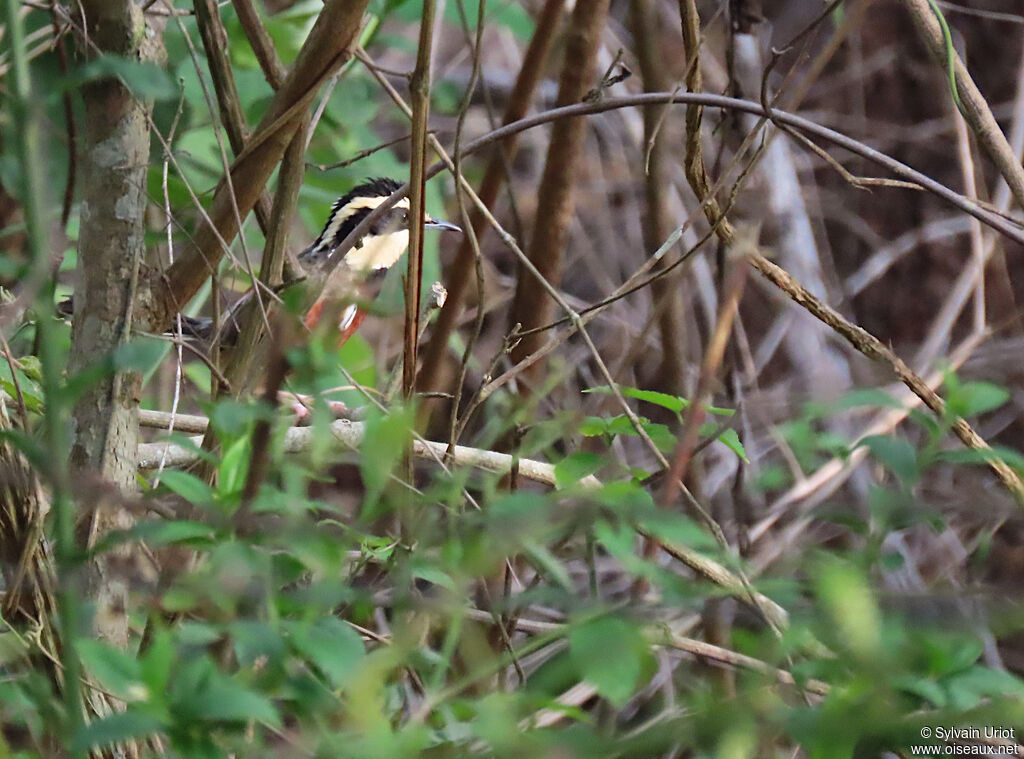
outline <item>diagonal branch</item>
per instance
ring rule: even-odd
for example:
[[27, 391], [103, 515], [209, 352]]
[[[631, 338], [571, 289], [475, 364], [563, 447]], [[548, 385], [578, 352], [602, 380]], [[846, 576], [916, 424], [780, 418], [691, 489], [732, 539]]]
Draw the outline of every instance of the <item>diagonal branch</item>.
[[948, 47], [937, 14], [927, 0], [902, 0], [933, 59], [942, 67], [951, 66], [958, 97], [958, 105], [980, 144], [993, 161], [1009, 186], [1018, 205], [1024, 210], [1024, 170], [993, 115], [986, 100], [977, 87], [960, 57], [952, 47]]
[[[526, 255], [542, 277], [555, 287], [560, 286], [562, 275], [562, 259], [574, 206], [574, 182], [585, 139], [585, 121], [580, 118], [565, 118], [554, 123], [538, 193], [537, 211]], [[567, 30], [566, 52], [559, 83], [558, 104], [565, 105], [579, 102], [591, 87], [609, 0], [577, 0]], [[510, 324], [520, 323], [526, 329], [542, 325], [550, 320], [553, 303], [528, 270], [520, 266], [510, 317]], [[539, 334], [524, 338], [512, 351], [518, 360], [541, 347], [543, 339]], [[539, 378], [538, 364], [528, 374], [527, 386], [534, 385]]]
[[[762, 275], [790, 297], [795, 302], [830, 327], [866, 357], [889, 365], [898, 378], [940, 418], [945, 418], [947, 414], [945, 402], [921, 377], [914, 372], [887, 346], [866, 330], [850, 322], [829, 306], [814, 296], [787, 272], [761, 255], [750, 258], [752, 264]], [[996, 455], [986, 441], [977, 434], [967, 421], [960, 417], [953, 417], [951, 421], [953, 431], [966, 447], [985, 453], [986, 461], [1007, 489], [1024, 505], [1024, 485], [1017, 473]]]
[[229, 242], [237, 235], [239, 225], [233, 209], [237, 207], [241, 214], [248, 213], [256, 203], [267, 181], [281, 159], [306, 110], [320, 87], [351, 55], [351, 49], [360, 27], [368, 0], [327, 0], [295, 63], [246, 147], [233, 163], [230, 174], [236, 193], [233, 203], [226, 182], [219, 185], [210, 206], [209, 220], [200, 223], [185, 254], [168, 269], [165, 276], [155, 275], [149, 284], [154, 294], [147, 320], [152, 328], [162, 328], [176, 311], [198, 291], [208, 274], [225, 253], [219, 239]]
[[[453, 263], [445, 270], [445, 283], [449, 296], [439, 314], [424, 352], [418, 382], [420, 389], [427, 391], [444, 389], [439, 373], [448, 347], [448, 339], [461, 314], [463, 302], [469, 288], [473, 269], [474, 252], [471, 243], [472, 235], [468, 234], [462, 238]], [[503, 119], [505, 125], [523, 118], [526, 114], [542, 74], [557, 32], [565, 0], [547, 0], [537, 18], [534, 35], [523, 56], [523, 63], [508, 99]], [[516, 139], [511, 137], [501, 143], [488, 162], [478, 193], [483, 204], [489, 208], [494, 206], [506, 174], [506, 167], [516, 152]], [[470, 211], [472, 231], [480, 239], [487, 227], [485, 217], [477, 211]]]

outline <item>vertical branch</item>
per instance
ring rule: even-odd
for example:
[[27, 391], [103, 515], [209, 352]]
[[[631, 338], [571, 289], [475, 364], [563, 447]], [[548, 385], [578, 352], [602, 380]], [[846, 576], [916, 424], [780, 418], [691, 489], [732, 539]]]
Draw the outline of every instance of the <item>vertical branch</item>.
[[993, 161], [1007, 183], [1018, 205], [1024, 209], [1024, 170], [991, 111], [986, 100], [975, 84], [961, 58], [951, 46], [947, 46], [937, 9], [929, 0], [902, 0], [932, 57], [943, 68], [951, 67], [950, 75], [955, 79], [956, 94], [959, 98], [958, 106], [982, 147]]
[[[32, 256], [32, 265], [27, 284], [38, 286], [35, 292], [38, 338], [45, 404], [43, 423], [43, 441], [53, 467], [45, 473], [50, 486], [57, 576], [57, 604], [59, 612], [65, 721], [64, 728], [66, 737], [74, 736], [82, 724], [81, 685], [81, 665], [72, 643], [80, 620], [79, 597], [71, 575], [77, 554], [73, 532], [73, 505], [66, 463], [70, 444], [68, 437], [68, 411], [61, 385], [62, 357], [53, 321], [46, 316], [53, 304], [53, 281], [43, 218], [44, 176], [41, 147], [40, 115], [41, 98], [33, 97], [20, 10], [17, 0], [7, 0], [6, 11], [13, 76], [12, 118], [22, 166], [24, 209], [28, 248]], [[33, 538], [32, 545], [21, 546], [23, 552], [35, 551], [39, 541]], [[32, 501], [26, 494], [21, 505], [26, 506]], [[39, 621], [41, 630], [46, 628], [45, 617]], [[33, 524], [42, 515], [29, 515]]]
[[[449, 338], [461, 314], [463, 302], [472, 279], [474, 256], [471, 235], [462, 238], [454, 261], [446, 271], [445, 282], [448, 292], [448, 297], [439, 315], [424, 353], [422, 366], [419, 376], [419, 386], [426, 391], [443, 389], [443, 381], [439, 375]], [[523, 63], [508, 99], [502, 124], [508, 124], [525, 117], [542, 74], [556, 35], [565, 0], [547, 0], [538, 16], [534, 34], [523, 56]], [[515, 154], [517, 138], [513, 136], [502, 141], [488, 163], [479, 190], [480, 201], [488, 207], [493, 207], [505, 176], [505, 165]], [[485, 216], [475, 209], [471, 214], [473, 232], [480, 241], [488, 226]]]
[[[538, 193], [538, 208], [527, 256], [542, 278], [557, 289], [561, 282], [563, 253], [574, 208], [573, 184], [585, 137], [585, 121], [577, 116], [555, 122]], [[593, 83], [597, 55], [609, 4], [608, 0], [578, 0], [570, 19], [564, 64], [561, 72], [557, 105], [564, 106], [580, 102]], [[518, 323], [527, 330], [542, 326], [551, 320], [552, 303], [541, 284], [526, 268], [520, 268], [511, 315], [512, 324]], [[542, 347], [544, 333], [534, 333], [523, 338], [512, 354], [513, 361], [518, 361]], [[537, 363], [524, 376], [529, 385], [540, 377], [543, 367]]]
[[[692, 103], [686, 106], [686, 132], [684, 170], [687, 180], [697, 199], [701, 202], [704, 213], [721, 242], [726, 245], [731, 244], [735, 236], [735, 231], [726, 219], [720, 205], [712, 192], [701, 145], [701, 127], [703, 107]], [[681, 17], [682, 34], [689, 68], [686, 74], [686, 87], [691, 93], [703, 91], [700, 63], [700, 21], [695, 0], [679, 0], [679, 9]]]
[[[228, 55], [228, 42], [227, 33], [219, 14], [219, 9], [215, 0], [195, 0], [194, 5], [197, 25], [210, 71], [217, 100], [221, 123], [224, 127], [233, 153], [236, 157], [242, 152], [249, 134]], [[257, 200], [254, 210], [262, 231], [266, 234], [269, 227], [270, 203], [268, 196], [263, 192]]]
[[424, 197], [425, 184], [427, 124], [429, 112], [430, 68], [435, 8], [435, 0], [424, 0], [416, 65], [410, 80], [410, 96], [412, 112], [411, 162], [410, 171], [410, 240], [407, 275], [405, 286], [405, 318], [403, 380], [403, 391], [406, 398], [411, 398], [415, 390], [418, 344], [418, 330], [422, 272], [424, 222], [425, 218]]
[[[298, 127], [284, 156], [275, 193], [266, 243], [263, 253], [258, 280], [270, 289], [281, 283], [287, 245], [289, 227], [294, 216], [305, 167], [306, 136], [309, 120], [307, 115]], [[260, 311], [258, 301], [254, 297], [240, 317], [241, 329], [224, 374], [233, 392], [236, 396], [248, 389], [246, 378], [252, 375], [253, 361], [257, 346], [264, 335], [265, 322]]]
[[[674, 225], [670, 223], [666, 202], [667, 190], [670, 184], [665, 163], [665, 143], [656, 136], [662, 107], [648, 106], [643, 109], [645, 148], [648, 158], [644, 181], [646, 216], [643, 231], [646, 250], [655, 250], [669, 235]], [[676, 394], [683, 393], [682, 365], [683, 322], [680, 310], [681, 302], [676, 293], [680, 278], [668, 276], [657, 280], [652, 284], [653, 306], [657, 313], [662, 350], [661, 364], [658, 372], [657, 389]], [[632, 29], [645, 93], [669, 90], [669, 82], [665, 72], [657, 42], [657, 35], [659, 30], [657, 5], [650, 0], [632, 0], [630, 8]], [[667, 262], [662, 262], [657, 269], [663, 269]]]
[[[82, 154], [82, 204], [78, 267], [69, 373], [80, 372], [109, 357], [130, 339], [142, 259], [145, 249], [146, 172], [149, 158], [151, 102], [135, 97], [123, 83], [114, 77], [86, 83], [83, 88], [85, 127]], [[126, 492], [135, 489], [135, 460], [138, 442], [138, 405], [142, 378], [138, 372], [113, 369], [93, 384], [78, 398], [72, 417], [71, 464]], [[104, 2], [89, 0], [82, 4], [90, 43], [101, 51], [133, 59], [155, 60], [162, 56], [159, 35], [149, 36], [142, 10], [131, 0]], [[98, 559], [89, 574], [86, 595], [94, 599], [98, 608], [95, 625], [97, 634], [122, 647], [127, 645], [128, 629], [126, 613], [127, 585], [112, 569], [112, 563], [124, 560], [111, 552]], [[100, 533], [130, 525], [130, 515], [118, 505], [98, 498], [90, 513], [81, 514], [77, 538], [81, 546], [90, 545]]]

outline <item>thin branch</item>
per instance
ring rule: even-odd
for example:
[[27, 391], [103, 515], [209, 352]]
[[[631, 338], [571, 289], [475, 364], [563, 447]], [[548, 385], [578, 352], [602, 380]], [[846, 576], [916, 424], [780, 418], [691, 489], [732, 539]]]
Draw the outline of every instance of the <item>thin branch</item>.
[[[459, 445], [450, 450], [447, 443], [415, 439], [413, 446], [413, 457], [439, 462], [447, 461], [454, 466], [469, 467], [505, 475], [517, 467], [519, 476], [551, 487], [556, 487], [555, 465], [501, 453]], [[749, 599], [750, 595], [744, 582], [727, 568], [687, 547], [662, 541], [662, 549], [703, 577], [738, 595], [741, 599]], [[170, 442], [139, 444], [137, 460], [139, 470], [144, 472], [158, 466], [162, 458], [166, 458], [167, 466], [184, 467], [196, 461], [198, 457], [195, 447], [183, 447]], [[365, 423], [339, 419], [328, 427], [336, 443], [343, 447], [355, 450], [361, 445], [365, 435]], [[314, 445], [314, 429], [310, 427], [290, 427], [285, 434], [282, 449], [286, 453], [296, 453], [308, 450]], [[763, 594], [754, 592], [752, 601], [777, 626], [784, 629], [788, 624], [788, 614], [783, 608]], [[579, 486], [587, 491], [599, 489], [603, 483], [591, 474], [580, 481]], [[192, 437], [191, 444], [197, 447], [201, 441], [201, 437]], [[634, 527], [642, 534], [646, 534], [642, 528]]]
[[[629, 107], [641, 107], [654, 104], [694, 104], [754, 114], [802, 131], [849, 151], [888, 170], [902, 179], [919, 185], [925, 190], [974, 217], [1011, 240], [1024, 246], [1024, 232], [1019, 224], [1006, 219], [968, 198], [892, 157], [857, 140], [798, 115], [775, 109], [768, 111], [759, 102], [706, 93], [661, 92], [606, 99], [595, 103], [581, 103], [549, 110], [500, 127], [468, 143], [461, 152], [461, 156], [467, 156], [524, 131], [564, 118], [602, 113]], [[407, 196], [409, 188], [405, 185], [397, 190], [362, 220], [331, 254], [329, 266], [334, 266], [366, 233], [370, 227], [401, 199]], [[448, 168], [448, 164], [440, 160], [426, 171], [427, 180]]]
[[[912, 391], [941, 419], [945, 420], [948, 416], [944, 400], [918, 375], [914, 372], [887, 346], [866, 330], [854, 324], [809, 292], [787, 272], [762, 256], [756, 254], [750, 261], [761, 274], [814, 316], [825, 323], [846, 340], [857, 350], [869, 358], [887, 364], [901, 381]], [[960, 417], [953, 417], [948, 419], [953, 431], [965, 446], [983, 453], [988, 464], [1009, 491], [1024, 506], [1024, 484], [1017, 473], [993, 452], [987, 442], [979, 436], [967, 421]]]
[[960, 57], [952, 47], [947, 45], [940, 22], [941, 16], [932, 7], [929, 0], [903, 0], [903, 4], [911, 16], [932, 57], [941, 67], [951, 66], [959, 99], [958, 105], [979, 143], [992, 160], [1008, 184], [1019, 207], [1024, 210], [1024, 171], [992, 113], [985, 98], [978, 89]]
[[429, 105], [433, 33], [436, 0], [423, 0], [418, 49], [415, 68], [409, 81], [411, 106], [410, 209], [410, 242], [407, 260], [408, 265], [405, 286], [405, 322], [403, 348], [403, 393], [406, 399], [411, 399], [415, 391], [419, 334], [418, 330], [421, 294], [424, 246], [425, 192]]

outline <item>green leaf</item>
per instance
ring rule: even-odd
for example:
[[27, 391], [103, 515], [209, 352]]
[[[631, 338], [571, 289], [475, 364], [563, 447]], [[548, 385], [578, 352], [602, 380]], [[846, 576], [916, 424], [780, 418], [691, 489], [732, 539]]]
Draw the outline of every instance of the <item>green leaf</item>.
[[367, 419], [361, 453], [360, 469], [367, 492], [365, 500], [368, 508], [372, 509], [389, 480], [394, 467], [399, 463], [410, 438], [413, 419], [410, 410], [398, 408], [385, 415], [372, 415]]
[[136, 709], [130, 708], [122, 712], [116, 712], [90, 722], [76, 735], [73, 744], [73, 751], [79, 753], [90, 749], [107, 747], [113, 744], [149, 736], [161, 730], [163, 726], [157, 719]]
[[637, 627], [618, 617], [602, 617], [574, 627], [569, 636], [570, 658], [580, 675], [597, 689], [598, 693], [616, 707], [622, 707], [642, 684], [641, 679], [650, 664], [651, 657], [647, 642]]
[[698, 550], [709, 551], [716, 551], [719, 547], [714, 537], [687, 516], [676, 511], [661, 509], [648, 509], [642, 518], [638, 520], [640, 525], [667, 546], [683, 546]]
[[74, 90], [89, 82], [110, 78], [118, 78], [136, 98], [150, 98], [154, 100], [166, 100], [178, 96], [178, 89], [168, 74], [156, 64], [103, 54], [71, 72], [65, 81], [64, 90]]
[[574, 585], [566, 567], [547, 547], [537, 541], [529, 540], [524, 540], [522, 549], [524, 554], [536, 568], [540, 569], [564, 591], [568, 593], [574, 593]]
[[948, 407], [951, 413], [964, 417], [974, 416], [994, 410], [1004, 405], [1011, 398], [1008, 389], [986, 382], [978, 381], [965, 383], [949, 390]]
[[937, 683], [930, 679], [916, 676], [903, 676], [894, 678], [893, 684], [909, 693], [929, 702], [934, 706], [940, 708], [946, 706], [948, 701], [946, 691]]
[[[488, 4], [485, 22], [489, 28], [494, 26], [506, 28], [521, 41], [528, 40], [533, 33], [534, 21], [524, 6], [518, 2], [505, 2], [507, 3]], [[466, 22], [471, 29], [477, 26], [479, 15], [479, 4], [472, 2], [464, 3]], [[461, 28], [461, 21], [458, 8], [449, 3], [444, 6], [445, 20], [454, 27]]]
[[169, 683], [172, 669], [176, 659], [176, 652], [169, 632], [165, 629], [159, 629], [153, 637], [149, 646], [139, 659], [141, 677], [153, 695], [161, 698], [165, 692]]
[[168, 469], [161, 473], [160, 480], [162, 485], [183, 498], [191, 504], [202, 505], [211, 503], [215, 496], [213, 488], [204, 481], [189, 472]]
[[557, 489], [563, 489], [579, 482], [584, 478], [599, 470], [604, 464], [604, 458], [598, 454], [590, 452], [580, 451], [570, 455], [555, 465], [554, 471]]
[[875, 435], [863, 438], [856, 447], [863, 444], [871, 451], [874, 457], [907, 484], [912, 484], [917, 481], [920, 475], [920, 470], [916, 452], [912, 445], [906, 441], [886, 436]]
[[835, 626], [836, 638], [860, 656], [869, 660], [877, 656], [881, 646], [881, 617], [871, 589], [864, 576], [853, 568], [835, 561], [822, 562], [817, 579], [817, 592], [820, 600], [829, 613]]
[[418, 561], [414, 559], [414, 565], [411, 570], [413, 577], [453, 591], [456, 589], [456, 584], [450, 575], [435, 564], [424, 561]]
[[134, 338], [114, 349], [113, 364], [116, 369], [142, 372], [146, 371], [162, 359], [166, 349], [165, 341], [148, 338]]
[[[244, 667], [251, 667], [262, 660], [269, 662], [280, 662], [283, 658], [285, 645], [279, 630], [269, 624], [260, 621], [248, 620], [237, 620], [228, 626], [234, 645], [236, 656], [240, 665]], [[262, 663], [261, 669], [267, 665]]]
[[179, 520], [167, 521], [160, 520], [137, 523], [132, 529], [132, 533], [136, 538], [145, 540], [149, 545], [169, 545], [213, 540], [214, 534], [213, 528], [200, 522], [189, 520]]
[[248, 473], [251, 449], [250, 438], [246, 436], [242, 436], [233, 441], [225, 450], [218, 469], [218, 490], [222, 497], [241, 492]]
[[[655, 391], [643, 390], [619, 384], [618, 389], [623, 396], [651, 403], [665, 408], [678, 414], [690, 405], [690, 401], [685, 398]], [[735, 410], [711, 406], [705, 406], [706, 413], [723, 416], [731, 416], [735, 414]], [[607, 394], [613, 394], [611, 388], [607, 385], [583, 390], [584, 393], [597, 392]]]
[[952, 708], [957, 709], [972, 709], [983, 699], [990, 698], [1002, 699], [1019, 698], [1024, 696], [1024, 682], [1008, 672], [995, 670], [980, 666], [975, 666], [950, 678], [946, 682]]
[[85, 670], [89, 676], [95, 678], [102, 687], [121, 699], [128, 702], [145, 700], [149, 695], [149, 691], [142, 679], [142, 672], [138, 661], [118, 649], [96, 640], [81, 639], [76, 642], [76, 648]]
[[1018, 450], [1004, 446], [993, 445], [990, 450], [966, 449], [958, 449], [940, 452], [936, 455], [939, 460], [965, 464], [986, 464], [994, 458], [1000, 459], [1015, 469], [1024, 472], [1024, 453]]
[[322, 672], [336, 689], [344, 687], [359, 661], [365, 656], [365, 648], [361, 637], [348, 625], [336, 617], [322, 617], [311, 625], [299, 624], [292, 624], [289, 629], [293, 646]]
[[867, 406], [903, 410], [907, 406], [900, 402], [889, 393], [879, 388], [865, 388], [851, 391], [845, 394], [837, 401], [830, 405], [832, 409], [839, 410]]
[[656, 509], [653, 498], [649, 492], [634, 480], [622, 480], [613, 482], [603, 483], [601, 488], [594, 493], [595, 498], [601, 503], [615, 510], [632, 512], [642, 509], [652, 511]]
[[727, 428], [719, 435], [718, 440], [725, 445], [745, 462], [750, 463], [746, 454], [745, 449], [740, 440], [737, 431], [732, 428]]
[[[667, 409], [676, 413], [680, 412], [690, 404], [687, 400], [679, 397], [656, 391], [642, 390], [627, 386], [620, 385], [618, 389], [623, 396], [651, 403]], [[583, 389], [584, 393], [592, 393], [614, 394], [609, 386], [605, 385], [589, 389]]]
[[589, 416], [584, 419], [579, 428], [580, 433], [587, 437], [591, 437], [608, 434], [608, 425], [605, 419], [593, 416]]
[[37, 380], [41, 379], [38, 359], [33, 356], [18, 357], [16, 369], [12, 373], [12, 362], [5, 360], [0, 360], [0, 387], [12, 398], [17, 399], [19, 389], [28, 411], [38, 413], [43, 411], [43, 394]]
[[2, 632], [0, 635], [0, 666], [6, 667], [20, 659], [26, 658], [30, 651], [28, 643], [17, 633], [13, 632]]
[[280, 724], [280, 719], [275, 708], [268, 698], [219, 673], [215, 672], [207, 682], [193, 694], [188, 710], [196, 719], [206, 722], [234, 722], [255, 721], [264, 722], [276, 726]]

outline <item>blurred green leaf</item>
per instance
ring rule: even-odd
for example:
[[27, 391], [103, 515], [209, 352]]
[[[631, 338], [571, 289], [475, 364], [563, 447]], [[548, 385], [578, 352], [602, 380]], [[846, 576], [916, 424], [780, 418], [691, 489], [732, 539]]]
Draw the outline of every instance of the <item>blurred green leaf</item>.
[[[648, 402], [665, 408], [677, 414], [689, 407], [690, 401], [684, 398], [655, 391], [643, 390], [619, 384], [618, 388], [621, 394], [626, 397]], [[735, 410], [711, 406], [706, 406], [705, 410], [712, 415], [731, 416], [735, 414]], [[611, 388], [606, 385], [582, 390], [585, 394], [593, 392], [607, 394], [612, 394]]]
[[335, 689], [343, 688], [360, 660], [365, 656], [365, 648], [361, 637], [348, 625], [335, 617], [322, 617], [311, 624], [301, 623], [291, 623], [287, 627], [292, 645], [324, 674]]
[[881, 642], [881, 618], [871, 589], [864, 576], [854, 568], [834, 560], [821, 561], [816, 584], [818, 597], [829, 614], [835, 626], [836, 640], [866, 660], [878, 655]]
[[248, 435], [236, 439], [226, 448], [218, 468], [218, 492], [222, 497], [240, 493], [243, 487], [248, 473], [251, 451], [251, 441]]
[[132, 527], [132, 534], [138, 539], [145, 540], [148, 545], [170, 545], [183, 543], [188, 544], [198, 541], [211, 541], [215, 535], [213, 528], [203, 523], [189, 520], [153, 521], [141, 522]]
[[718, 436], [718, 440], [725, 445], [745, 462], [750, 463], [746, 454], [745, 449], [740, 440], [737, 431], [732, 428], [727, 428]]
[[178, 96], [178, 89], [168, 74], [160, 67], [152, 63], [139, 61], [107, 54], [100, 55], [74, 69], [65, 80], [62, 90], [67, 91], [75, 90], [88, 83], [109, 78], [117, 78], [128, 88], [135, 97], [157, 100], [166, 100]]
[[238, 721], [260, 721], [275, 726], [280, 724], [278, 713], [269, 699], [233, 680], [218, 673], [196, 693], [189, 709], [195, 717], [203, 722]]
[[97, 640], [79, 639], [76, 643], [76, 648], [85, 670], [89, 676], [95, 678], [103, 688], [109, 691], [122, 700], [130, 702], [144, 700], [149, 696], [149, 692], [142, 678], [142, 672], [137, 660], [123, 652]]
[[961, 448], [939, 452], [936, 458], [941, 461], [962, 464], [987, 464], [992, 457], [998, 458], [1019, 471], [1024, 473], [1024, 452], [1005, 446], [993, 445], [990, 450], [984, 450]]
[[411, 411], [403, 408], [394, 408], [387, 415], [373, 414], [366, 421], [365, 433], [361, 449], [360, 469], [366, 489], [366, 508], [372, 510], [388, 482], [395, 467], [399, 462], [410, 441], [413, 419]]
[[994, 698], [1001, 699], [1020, 698], [1024, 697], [1024, 682], [1009, 672], [996, 670], [981, 666], [975, 666], [963, 672], [948, 678], [945, 683], [950, 699], [949, 705], [954, 709], [963, 710], [975, 708], [984, 699]]
[[214, 499], [214, 489], [204, 481], [189, 472], [167, 469], [160, 474], [161, 485], [180, 496], [190, 503], [196, 505], [210, 504]]
[[637, 627], [619, 617], [603, 617], [574, 626], [569, 636], [571, 660], [583, 678], [597, 689], [598, 693], [616, 707], [622, 707], [642, 684], [641, 680], [651, 660], [651, 656], [647, 641]]
[[584, 451], [579, 451], [568, 456], [556, 464], [554, 470], [557, 489], [564, 489], [579, 482], [586, 477], [599, 470], [605, 463], [604, 458], [598, 454]]
[[[618, 389], [623, 396], [651, 403], [665, 408], [677, 413], [688, 407], [689, 402], [685, 399], [656, 391], [642, 390], [627, 386], [620, 385]], [[583, 393], [593, 393], [612, 394], [611, 388], [607, 385], [591, 388], [584, 388]]]
[[169, 632], [165, 629], [159, 629], [153, 634], [149, 647], [139, 656], [140, 674], [150, 693], [162, 701], [171, 676], [176, 657], [176, 652]]
[[162, 359], [166, 351], [166, 345], [164, 341], [151, 338], [136, 337], [121, 345], [114, 351], [113, 364], [116, 369], [121, 370], [145, 372]]
[[829, 409], [840, 410], [861, 407], [875, 407], [901, 410], [906, 408], [905, 404], [900, 403], [893, 395], [879, 388], [865, 388], [850, 391], [824, 409], [827, 413]]
[[962, 384], [950, 389], [947, 402], [949, 411], [954, 414], [963, 417], [971, 417], [997, 409], [1007, 403], [1010, 397], [1010, 393], [1007, 389], [991, 383], [977, 381]]
[[124, 711], [116, 712], [92, 721], [83, 728], [74, 739], [73, 750], [79, 752], [94, 749], [107, 748], [113, 745], [147, 737], [159, 732], [164, 725], [153, 716], [130, 707]]
[[887, 436], [876, 436], [867, 436], [860, 440], [858, 445], [862, 445], [868, 448], [876, 459], [909, 485], [916, 483], [920, 476], [920, 468], [917, 458], [917, 453], [913, 446], [906, 441]]

